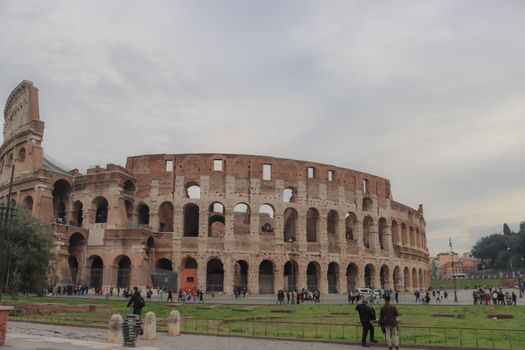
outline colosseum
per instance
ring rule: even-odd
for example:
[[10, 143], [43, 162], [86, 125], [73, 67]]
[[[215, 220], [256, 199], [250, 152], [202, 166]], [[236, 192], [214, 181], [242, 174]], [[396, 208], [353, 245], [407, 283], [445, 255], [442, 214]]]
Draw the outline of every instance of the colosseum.
[[54, 268], [59, 282], [86, 284], [91, 287], [161, 286], [230, 293], [237, 287], [247, 287], [249, 292], [263, 294], [298, 288], [318, 289], [322, 293], [345, 293], [357, 287], [391, 288], [403, 291], [428, 287], [430, 267], [422, 205], [415, 209], [393, 201], [389, 180], [378, 176], [325, 164], [264, 156], [233, 154], [159, 154], [128, 157], [125, 166], [110, 164], [90, 168], [83, 174], [76, 169], [66, 170], [43, 153], [44, 124], [39, 115], [38, 89], [29, 81], [23, 81], [10, 93], [5, 106], [4, 141], [0, 149], [0, 203], [7, 203], [10, 176], [14, 166], [14, 178], [10, 205], [26, 209], [51, 226], [56, 241], [55, 248], [59, 258]]

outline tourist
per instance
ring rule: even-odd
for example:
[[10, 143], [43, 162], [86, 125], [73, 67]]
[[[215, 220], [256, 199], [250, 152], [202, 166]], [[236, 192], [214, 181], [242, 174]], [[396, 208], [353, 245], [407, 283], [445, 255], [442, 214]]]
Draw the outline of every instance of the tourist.
[[173, 293], [171, 288], [169, 288], [168, 293], [167, 302], [173, 302]]
[[[140, 293], [138, 289], [138, 287], [134, 287], [134, 292], [129, 301], [128, 302], [127, 307], [128, 307], [132, 306], [134, 315], [138, 315], [141, 319], [142, 308], [145, 306], [145, 302]], [[140, 332], [141, 336], [143, 334], [143, 330], [141, 324], [140, 326]]]
[[395, 299], [395, 303], [398, 304], [399, 302], [399, 292], [400, 291], [396, 290], [394, 295]]
[[377, 341], [374, 336], [374, 328], [371, 322], [376, 320], [375, 310], [368, 305], [368, 301], [364, 298], [361, 303], [356, 306], [356, 310], [358, 311], [360, 320], [362, 327], [362, 338], [361, 342], [362, 346], [366, 347], [370, 346], [366, 342], [367, 337], [370, 332], [370, 342], [376, 343]]
[[390, 350], [391, 350], [395, 347], [396, 350], [399, 350], [399, 337], [397, 317], [400, 316], [395, 306], [390, 303], [390, 296], [385, 296], [384, 301], [384, 305], [381, 307], [379, 320], [378, 322], [382, 329], [385, 334], [387, 344]]

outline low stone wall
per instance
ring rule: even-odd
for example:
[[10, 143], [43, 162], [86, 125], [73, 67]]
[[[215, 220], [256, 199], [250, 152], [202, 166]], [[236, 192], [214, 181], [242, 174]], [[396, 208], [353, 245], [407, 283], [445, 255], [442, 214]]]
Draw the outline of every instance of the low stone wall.
[[54, 313], [72, 313], [81, 312], [104, 313], [109, 314], [110, 309], [109, 305], [97, 304], [68, 305], [66, 304], [31, 304], [24, 302], [15, 302], [5, 302], [4, 305], [13, 307], [14, 308], [12, 312], [16, 315], [48, 315]]
[[0, 346], [4, 345], [7, 331], [7, 327], [9, 312], [14, 308], [11, 306], [0, 306]]

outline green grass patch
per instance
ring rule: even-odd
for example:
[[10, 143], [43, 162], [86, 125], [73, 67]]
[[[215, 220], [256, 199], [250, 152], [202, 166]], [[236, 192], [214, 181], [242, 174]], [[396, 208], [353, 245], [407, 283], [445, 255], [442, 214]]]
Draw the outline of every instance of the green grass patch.
[[[359, 319], [354, 305], [329, 305], [319, 304], [246, 306], [223, 304], [208, 308], [201, 304], [182, 304], [176, 306], [183, 318], [182, 330], [186, 332], [291, 338], [354, 341], [359, 341], [360, 334]], [[402, 344], [444, 344], [454, 346], [525, 349], [525, 317], [524, 308], [520, 306], [428, 305], [397, 305], [401, 322], [400, 331]], [[82, 298], [50, 298], [20, 297], [19, 300], [34, 303], [49, 303], [82, 304], [92, 303], [109, 305], [112, 313], [126, 314], [130, 312], [126, 300], [94, 300]], [[34, 316], [31, 321], [106, 326], [107, 320], [104, 316], [91, 313], [69, 314], [55, 314], [48, 316]], [[165, 330], [164, 321], [174, 307], [165, 303], [148, 302], [143, 312], [151, 311], [155, 312], [159, 321], [159, 330]], [[512, 315], [511, 319], [491, 319], [486, 316], [491, 314], [499, 314]], [[378, 316], [380, 306], [374, 304]], [[292, 312], [274, 312], [288, 310]], [[376, 332], [381, 333], [378, 328]]]

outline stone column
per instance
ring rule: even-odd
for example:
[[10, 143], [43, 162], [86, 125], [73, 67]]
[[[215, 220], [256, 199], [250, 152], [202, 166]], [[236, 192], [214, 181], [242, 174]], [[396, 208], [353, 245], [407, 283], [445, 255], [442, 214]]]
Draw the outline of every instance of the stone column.
[[321, 294], [322, 295], [327, 295], [328, 293], [328, 289], [327, 268], [327, 264], [325, 264], [320, 261], [319, 264], [320, 264], [319, 273], [319, 282], [318, 280], [319, 290]]
[[248, 292], [251, 294], [258, 294], [259, 292], [259, 266], [255, 260], [256, 259], [250, 259], [248, 273]]
[[370, 248], [374, 254], [377, 254], [380, 250], [379, 238], [378, 231], [378, 225], [375, 219], [372, 224], [370, 226], [369, 238], [370, 242]]
[[156, 316], [154, 312], [150, 311], [145, 314], [144, 321], [144, 328], [143, 339], [146, 340], [152, 340], [156, 339]]
[[170, 314], [167, 319], [168, 329], [168, 336], [179, 336], [180, 334], [180, 328], [181, 320], [180, 313], [176, 310], [174, 310], [170, 312]]
[[123, 320], [122, 316], [119, 314], [113, 314], [110, 318], [108, 325], [108, 343], [118, 344], [122, 345], [124, 341], [123, 338], [123, 334], [122, 330]]
[[306, 276], [307, 266], [308, 262], [304, 259], [299, 258], [297, 261], [297, 267], [294, 271], [294, 275], [298, 276], [297, 277], [297, 289], [300, 290], [303, 288], [307, 288], [307, 274]]
[[223, 285], [223, 290], [224, 294], [228, 295], [232, 295], [233, 293], [234, 277], [234, 269], [235, 263], [231, 260], [234, 259], [230, 256], [223, 258], [223, 268], [224, 272]]
[[284, 285], [284, 266], [283, 262], [275, 261], [274, 274], [274, 294], [280, 289], [286, 290], [284, 289], [286, 289]]
[[337, 278], [338, 288], [338, 292], [341, 294], [346, 294], [348, 293], [347, 282], [346, 271], [346, 267], [344, 266], [339, 266], [339, 269]]

